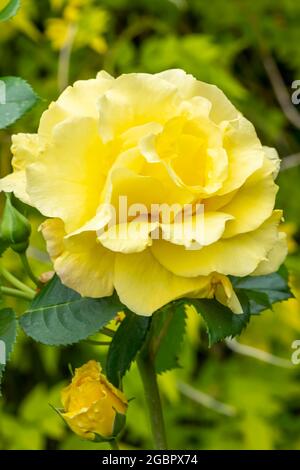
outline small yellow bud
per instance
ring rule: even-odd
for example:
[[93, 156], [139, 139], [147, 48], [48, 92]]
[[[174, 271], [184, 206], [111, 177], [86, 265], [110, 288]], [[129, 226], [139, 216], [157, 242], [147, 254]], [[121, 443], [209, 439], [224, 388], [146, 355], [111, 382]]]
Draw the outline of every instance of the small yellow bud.
[[63, 389], [61, 394], [61, 398], [64, 409], [61, 415], [72, 430], [74, 432], [85, 439], [94, 440], [99, 436], [102, 438], [108, 438], [113, 437], [115, 428], [115, 422], [117, 413], [125, 416], [128, 404], [125, 395], [111, 384], [101, 372], [101, 365], [97, 362], [92, 360], [81, 367], [75, 370], [75, 374], [70, 385]]

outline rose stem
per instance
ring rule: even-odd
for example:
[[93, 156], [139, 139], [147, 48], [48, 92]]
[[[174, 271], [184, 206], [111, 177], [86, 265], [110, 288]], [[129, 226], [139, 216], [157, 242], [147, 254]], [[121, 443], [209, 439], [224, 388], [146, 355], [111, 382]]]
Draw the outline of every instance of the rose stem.
[[10, 283], [12, 285], [18, 289], [19, 289], [29, 294], [31, 294], [35, 295], [35, 291], [28, 286], [26, 285], [22, 282], [6, 269], [4, 267], [0, 266], [0, 275], [2, 275], [4, 279]]
[[27, 300], [32, 300], [35, 296], [35, 294], [28, 293], [20, 290], [8, 287], [0, 287], [0, 293], [14, 297], [21, 298]]
[[24, 269], [28, 276], [33, 282], [37, 287], [41, 287], [42, 283], [39, 280], [34, 274], [29, 264], [27, 256], [25, 252], [21, 253], [19, 253], [20, 258], [22, 262]]
[[149, 353], [149, 349], [147, 348], [139, 354], [137, 362], [143, 385], [149, 414], [154, 442], [156, 450], [163, 450], [167, 449], [166, 435], [161, 402], [157, 381], [157, 378], [153, 361]]

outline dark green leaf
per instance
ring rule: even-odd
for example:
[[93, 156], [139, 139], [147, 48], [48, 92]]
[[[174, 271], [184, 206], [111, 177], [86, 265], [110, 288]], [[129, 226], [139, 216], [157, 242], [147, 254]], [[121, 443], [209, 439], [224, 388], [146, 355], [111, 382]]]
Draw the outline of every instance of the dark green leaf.
[[293, 296], [288, 285], [288, 279], [286, 269], [282, 266], [277, 273], [263, 276], [249, 276], [242, 278], [232, 277], [231, 280], [237, 294], [244, 292], [249, 299], [250, 305], [250, 310], [251, 314], [256, 314], [261, 312], [261, 311], [271, 307], [273, 303], [291, 298]]
[[250, 317], [249, 311], [249, 307], [247, 304], [247, 299], [239, 296], [240, 302], [242, 303], [244, 314], [234, 314], [230, 309], [213, 299], [194, 299], [186, 302], [193, 305], [202, 316], [206, 324], [209, 338], [209, 346], [211, 346], [217, 342], [226, 338], [227, 337], [233, 337], [240, 334], [247, 325]]
[[10, 0], [8, 4], [0, 11], [0, 22], [6, 21], [15, 15], [20, 6], [20, 0]]
[[1, 383], [2, 375], [6, 364], [9, 359], [11, 353], [16, 339], [17, 329], [17, 324], [15, 312], [9, 308], [5, 308], [0, 311], [0, 385]]
[[184, 306], [182, 302], [174, 303], [155, 313], [153, 317], [151, 332], [151, 347], [154, 358], [156, 372], [159, 373], [178, 367], [178, 356], [185, 331], [185, 320], [186, 318]]
[[243, 293], [247, 296], [249, 303], [249, 305], [250, 313], [255, 315], [259, 313], [264, 310], [271, 308], [271, 304], [268, 296], [266, 293], [252, 290], [248, 289], [236, 289], [237, 294], [244, 292]]
[[29, 309], [20, 319], [20, 325], [24, 329], [25, 333], [35, 340], [48, 345], [66, 345], [75, 343], [95, 333], [112, 319], [123, 308], [116, 296], [113, 296], [100, 299], [95, 299], [82, 297], [74, 291], [63, 285], [56, 275], [45, 287], [33, 301]]
[[3, 129], [16, 121], [35, 104], [38, 98], [37, 96], [28, 83], [19, 77], [0, 77], [0, 129]]
[[1, 240], [1, 235], [0, 238], [0, 258], [4, 252], [5, 252], [9, 245], [8, 242], [7, 242], [2, 239]]
[[131, 312], [127, 312], [125, 319], [122, 321], [111, 342], [107, 358], [106, 371], [107, 379], [117, 387], [119, 387], [122, 378], [130, 367], [131, 363], [135, 360], [136, 355], [143, 345], [149, 325], [150, 319], [147, 317], [137, 315]]
[[113, 436], [116, 437], [117, 437], [124, 428], [126, 423], [126, 415], [118, 412], [115, 410], [116, 412], [113, 430]]

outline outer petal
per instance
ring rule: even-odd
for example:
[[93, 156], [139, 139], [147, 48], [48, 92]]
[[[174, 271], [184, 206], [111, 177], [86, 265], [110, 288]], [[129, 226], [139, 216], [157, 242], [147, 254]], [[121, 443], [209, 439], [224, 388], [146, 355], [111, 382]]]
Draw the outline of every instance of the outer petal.
[[116, 256], [114, 280], [114, 284], [121, 301], [134, 312], [141, 315], [148, 316], [161, 307], [174, 299], [193, 293], [201, 296], [201, 291], [205, 295], [210, 285], [210, 279], [205, 277], [190, 279], [176, 276], [161, 266], [153, 256], [148, 248], [141, 253], [136, 253], [128, 255], [118, 253]]
[[265, 152], [265, 154], [268, 160], [271, 165], [273, 178], [276, 179], [280, 169], [280, 159], [277, 152], [275, 148], [268, 147], [264, 146], [263, 148]]
[[257, 181], [250, 178], [237, 192], [231, 202], [223, 207], [222, 210], [223, 211], [234, 216], [234, 220], [228, 222], [223, 237], [226, 238], [230, 237], [257, 229], [271, 214], [274, 207], [276, 194], [279, 187], [274, 183], [272, 174]]
[[282, 232], [279, 232], [278, 239], [276, 243], [267, 255], [267, 259], [260, 262], [255, 270], [250, 274], [254, 276], [266, 275], [277, 271], [282, 263], [283, 263], [287, 255], [288, 251], [287, 245], [286, 234]]
[[267, 254], [277, 242], [277, 226], [282, 215], [281, 211], [274, 211], [271, 217], [255, 231], [240, 235], [227, 239], [222, 239], [211, 245], [204, 247], [200, 250], [193, 251], [187, 250], [182, 247], [160, 240], [154, 242], [151, 248], [154, 255], [165, 268], [177, 275], [186, 276], [193, 276], [208, 275], [213, 272], [216, 272], [227, 275], [245, 276], [251, 274], [262, 260], [265, 259]]
[[218, 191], [218, 195], [226, 194], [242, 186], [248, 177], [254, 173], [258, 169], [262, 167], [264, 162], [265, 153], [257, 136], [253, 125], [243, 117], [240, 118], [230, 123], [225, 131], [224, 142], [224, 147], [227, 152], [228, 158], [228, 177], [224, 182], [222, 188]]
[[91, 117], [98, 118], [98, 114], [97, 103], [102, 94], [108, 90], [112, 86], [114, 79], [110, 75], [105, 72], [100, 72], [95, 79], [77, 81], [73, 85], [66, 88], [56, 102], [51, 103], [48, 109], [43, 114], [40, 121], [39, 130], [39, 134], [45, 136], [50, 136], [55, 125], [71, 117]]
[[67, 232], [74, 231], [95, 215], [104, 183], [105, 177], [102, 173], [103, 169], [104, 151], [101, 141], [97, 132], [97, 122], [91, 118], [73, 118], [56, 126], [51, 143], [46, 148], [40, 160], [28, 166], [26, 170], [27, 174], [27, 189], [32, 205], [39, 209], [41, 213], [48, 217], [59, 217], [65, 222]]
[[46, 241], [47, 245], [47, 249], [53, 261], [55, 270], [62, 281], [65, 285], [79, 292], [82, 296], [95, 297], [104, 297], [113, 294], [113, 272], [114, 254], [105, 248], [97, 242], [95, 233], [91, 232], [87, 232], [67, 239], [63, 238], [64, 232], [63, 222], [58, 219], [51, 219], [44, 222], [41, 226], [41, 230]]
[[8, 175], [0, 180], [0, 191], [9, 192], [13, 192], [18, 199], [25, 203], [30, 205], [30, 200], [28, 195], [26, 191], [26, 175], [24, 170], [19, 170], [21, 171], [16, 171]]
[[10, 192], [14, 192], [15, 196], [24, 202], [30, 204], [29, 196], [26, 191], [26, 177], [25, 170], [27, 166], [38, 158], [39, 151], [43, 148], [41, 140], [37, 134], [26, 134], [21, 133], [12, 136], [12, 148], [11, 148], [13, 155], [12, 164], [14, 172], [0, 180], [0, 191]]

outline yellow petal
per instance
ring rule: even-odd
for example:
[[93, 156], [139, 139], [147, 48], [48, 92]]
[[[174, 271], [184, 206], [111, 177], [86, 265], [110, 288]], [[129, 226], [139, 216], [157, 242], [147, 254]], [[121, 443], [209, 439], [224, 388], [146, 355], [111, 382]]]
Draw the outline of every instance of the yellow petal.
[[172, 243], [185, 246], [186, 248], [190, 248], [193, 242], [195, 242], [202, 247], [214, 243], [222, 237], [225, 229], [226, 222], [232, 219], [234, 217], [229, 214], [221, 212], [204, 212], [203, 214], [199, 213], [198, 215], [189, 218], [187, 217], [179, 221], [175, 221], [171, 224], [162, 223], [161, 225], [164, 240], [168, 240]]
[[43, 114], [40, 121], [39, 130], [39, 135], [50, 136], [55, 125], [70, 117], [92, 117], [98, 120], [98, 115], [97, 102], [103, 93], [110, 89], [114, 81], [112, 77], [105, 72], [100, 72], [95, 79], [77, 81], [73, 85], [66, 88], [56, 102], [51, 103], [48, 109]]
[[256, 276], [262, 275], [266, 275], [277, 271], [286, 258], [288, 251], [287, 245], [286, 234], [282, 232], [279, 232], [277, 241], [267, 255], [267, 259], [260, 262], [255, 270], [250, 274]]
[[28, 165], [36, 160], [43, 147], [41, 140], [37, 134], [26, 134], [21, 133], [12, 136], [12, 148], [11, 148], [13, 155], [12, 164], [14, 172], [8, 175], [0, 180], [0, 191], [10, 192], [14, 192], [15, 196], [24, 202], [30, 205], [30, 199], [26, 189], [26, 177], [25, 170]]
[[266, 156], [268, 160], [271, 165], [272, 169], [272, 174], [274, 179], [276, 179], [280, 169], [280, 159], [278, 155], [278, 153], [275, 148], [267, 147], [268, 146], [263, 146], [264, 151]]
[[255, 231], [236, 236], [231, 238], [219, 240], [215, 243], [198, 250], [188, 250], [181, 246], [175, 245], [162, 240], [158, 240], [154, 241], [151, 249], [154, 255], [161, 264], [176, 275], [189, 276], [209, 275], [212, 271], [227, 275], [246, 276], [253, 272], [261, 261], [266, 258], [267, 254], [277, 241], [277, 226], [282, 215], [281, 211], [274, 211], [271, 217]]
[[223, 211], [234, 216], [234, 220], [227, 223], [223, 237], [226, 238], [230, 237], [257, 229], [271, 214], [274, 207], [276, 194], [279, 187], [274, 183], [272, 174], [257, 181], [250, 177], [242, 187], [237, 192], [231, 201], [226, 205], [222, 207], [222, 212]]
[[212, 277], [212, 282], [214, 285], [213, 287], [214, 291], [214, 295], [217, 301], [226, 306], [236, 314], [243, 314], [243, 309], [237, 296], [234, 291], [233, 287], [228, 277], [218, 274], [214, 274]]
[[13, 192], [18, 199], [25, 203], [30, 205], [30, 199], [26, 191], [26, 175], [24, 170], [19, 170], [21, 171], [16, 171], [8, 175], [0, 180], [0, 191], [9, 192]]
[[242, 186], [248, 177], [254, 173], [257, 169], [261, 168], [264, 163], [265, 153], [257, 136], [253, 125], [243, 117], [229, 123], [225, 131], [224, 142], [224, 147], [227, 153], [228, 159], [228, 177], [224, 182], [222, 188], [218, 191], [218, 195], [226, 194]]
[[[119, 196], [127, 196], [127, 208], [131, 206], [132, 210], [131, 217], [135, 217], [141, 213], [151, 212], [151, 204], [158, 204], [169, 203], [172, 196], [173, 195], [168, 193], [168, 188], [156, 177], [140, 175], [126, 168], [116, 168], [111, 175], [112, 183], [112, 194], [109, 202], [116, 208], [119, 209]], [[135, 206], [132, 205], [137, 204], [137, 213], [135, 214], [133, 210]]]
[[111, 140], [117, 135], [125, 131], [130, 127], [142, 125], [152, 121], [160, 123], [165, 121], [168, 117], [175, 113], [176, 107], [174, 103], [174, 99], [176, 95], [176, 88], [164, 80], [150, 74], [133, 74], [122, 75], [115, 80], [112, 88], [101, 97], [99, 101], [100, 127], [100, 132], [104, 142]]
[[74, 231], [95, 215], [104, 183], [105, 177], [103, 173], [103, 147], [97, 131], [97, 122], [91, 118], [72, 118], [56, 126], [51, 143], [45, 149], [41, 158], [37, 162], [33, 163], [26, 168], [27, 178], [27, 190], [32, 204], [45, 216], [61, 218], [65, 223], [67, 232]]
[[50, 219], [43, 223], [41, 227], [42, 232], [47, 244], [47, 250], [51, 257], [54, 264], [54, 269], [60, 278], [62, 283], [78, 292], [83, 296], [94, 297], [104, 297], [113, 294], [113, 274], [114, 254], [105, 248], [97, 242], [95, 232], [87, 232], [67, 239], [63, 238], [64, 230], [62, 221], [58, 219]]
[[188, 99], [197, 96], [203, 97], [210, 101], [212, 105], [210, 114], [210, 118], [216, 123], [218, 124], [222, 121], [236, 119], [240, 114], [220, 89], [214, 85], [199, 81], [192, 76], [180, 69], [171, 69], [157, 74], [158, 77], [163, 79], [176, 86], [180, 94], [184, 99]]
[[114, 252], [129, 253], [140, 252], [152, 244], [151, 233], [153, 231], [158, 227], [159, 223], [157, 222], [151, 223], [147, 221], [133, 221], [129, 223], [123, 223], [112, 226], [101, 234], [98, 235], [98, 239], [104, 247]]
[[174, 299], [193, 293], [202, 291], [206, 291], [210, 283], [209, 278], [203, 277], [189, 279], [176, 276], [161, 266], [153, 256], [149, 249], [140, 253], [128, 254], [116, 253], [116, 258], [114, 280], [114, 284], [121, 301], [134, 312], [141, 315], [148, 316], [161, 307]]

